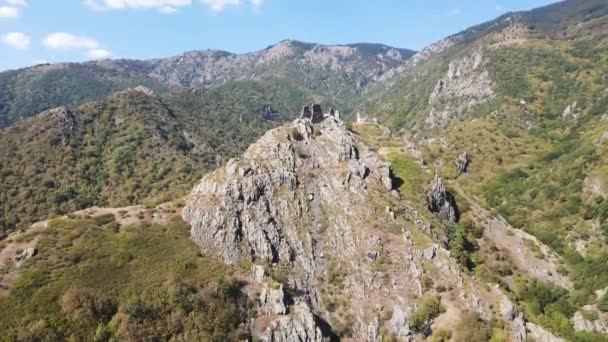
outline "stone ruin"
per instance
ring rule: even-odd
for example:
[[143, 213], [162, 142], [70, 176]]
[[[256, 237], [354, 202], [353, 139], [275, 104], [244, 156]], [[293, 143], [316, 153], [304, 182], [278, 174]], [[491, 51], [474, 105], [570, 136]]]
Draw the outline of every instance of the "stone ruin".
[[329, 116], [332, 116], [338, 119], [340, 119], [340, 111], [333, 108], [331, 108], [329, 114]]
[[332, 108], [329, 113], [323, 113], [321, 105], [317, 104], [313, 104], [310, 106], [304, 106], [301, 112], [300, 119], [310, 119], [312, 123], [319, 123], [323, 121], [327, 117], [333, 117], [340, 120], [340, 111], [336, 110]]
[[379, 122], [377, 118], [374, 118], [365, 116], [361, 116], [361, 115], [358, 111], [356, 121], [357, 124], [379, 124]]

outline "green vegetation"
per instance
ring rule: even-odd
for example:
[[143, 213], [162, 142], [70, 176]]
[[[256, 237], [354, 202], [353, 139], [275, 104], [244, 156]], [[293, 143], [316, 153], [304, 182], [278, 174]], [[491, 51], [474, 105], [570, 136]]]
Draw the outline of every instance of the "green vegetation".
[[447, 229], [448, 229], [449, 247], [452, 255], [460, 265], [471, 271], [475, 269], [476, 265], [476, 258], [475, 254], [479, 248], [477, 244], [476, 239], [480, 238], [483, 232], [471, 224], [462, 223], [449, 223]]
[[424, 170], [417, 162], [414, 158], [406, 154], [393, 149], [387, 149], [386, 153], [384, 153], [384, 157], [391, 162], [394, 176], [398, 179], [398, 190], [403, 194], [407, 196], [417, 196], [424, 195], [426, 191], [425, 187], [429, 184], [433, 177]]
[[200, 256], [198, 249], [190, 240], [186, 225], [176, 221], [166, 225], [136, 225], [116, 230], [107, 217], [102, 220], [83, 219], [67, 221], [53, 220], [38, 245], [38, 254], [27, 263], [15, 280], [7, 296], [0, 297], [0, 329], [3, 333], [2, 340], [35, 340], [46, 341], [63, 340], [100, 341], [168, 339], [173, 338], [188, 340], [236, 340], [245, 337], [238, 325], [247, 318], [247, 300], [240, 294], [240, 285], [234, 278], [232, 269], [223, 264]]
[[5, 146], [0, 152], [0, 237], [9, 231], [26, 226], [35, 221], [97, 205], [117, 207], [144, 203], [152, 205], [177, 198], [185, 194], [200, 177], [205, 169], [197, 160], [203, 159], [197, 152], [194, 145], [182, 135], [184, 128], [178, 125], [171, 113], [159, 100], [137, 92], [129, 92], [116, 95], [105, 100], [85, 105], [71, 112], [55, 113], [48, 112], [20, 123], [0, 133], [0, 145]]
[[189, 90], [177, 91], [162, 97], [168, 106], [172, 109], [178, 120], [196, 137], [204, 143], [205, 153], [203, 161], [206, 165], [213, 166], [228, 158], [240, 155], [247, 147], [258, 139], [263, 133], [284, 123], [299, 114], [302, 104], [312, 102], [315, 97], [312, 92], [300, 89], [287, 81], [278, 80], [274, 82], [248, 81], [231, 82], [213, 87], [209, 89], [193, 91]]
[[489, 341], [490, 336], [491, 333], [489, 324], [480, 319], [476, 314], [466, 313], [461, 319], [457, 329], [454, 333], [454, 340], [459, 341], [482, 342]]
[[408, 319], [409, 325], [413, 332], [427, 334], [430, 332], [430, 325], [435, 318], [445, 311], [445, 309], [441, 304], [441, 296], [427, 296], [429, 297], [424, 297], [420, 300], [418, 308], [412, 313]]
[[600, 311], [604, 312], [608, 312], [608, 295], [606, 294], [604, 294], [600, 299], [597, 306]]
[[4, 72], [0, 73], [0, 127], [7, 126], [21, 119], [29, 117], [47, 109], [65, 105], [76, 105], [108, 96], [114, 91], [122, 90], [140, 85], [144, 85], [156, 89], [163, 88], [145, 75], [145, 63], [132, 61], [128, 62], [114, 61], [108, 67], [96, 63], [52, 65], [42, 65], [31, 68]]

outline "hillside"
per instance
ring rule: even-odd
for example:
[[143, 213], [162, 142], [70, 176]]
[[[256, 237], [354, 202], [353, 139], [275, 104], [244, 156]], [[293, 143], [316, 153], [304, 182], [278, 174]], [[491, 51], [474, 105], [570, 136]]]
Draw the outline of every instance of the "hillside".
[[[366, 91], [366, 101], [359, 110], [375, 115], [392, 128], [405, 128], [415, 134], [427, 136], [459, 119], [483, 116], [502, 111], [508, 122], [514, 125], [525, 126], [526, 122], [540, 120], [540, 115], [546, 113], [557, 115], [576, 100], [587, 99], [600, 95], [606, 72], [605, 54], [608, 7], [604, 1], [565, 1], [527, 12], [508, 13], [492, 21], [469, 29], [444, 39], [422, 50], [394, 73], [376, 83]], [[520, 107], [524, 101], [528, 113], [522, 111]]]
[[187, 140], [184, 128], [176, 122], [174, 114], [154, 95], [150, 96], [146, 89], [138, 89], [117, 93], [111, 97], [74, 108], [61, 107], [47, 111], [4, 130], [0, 131], [0, 142], [4, 147], [0, 153], [0, 179], [2, 211], [0, 217], [0, 230], [2, 234], [35, 221], [96, 205], [122, 206], [149, 201], [155, 203], [182, 195], [202, 173], [203, 168], [199, 162], [200, 156], [195, 143]]
[[[34, 225], [29, 232], [13, 234], [3, 242], [5, 256], [20, 247], [36, 251], [22, 261], [7, 261], [1, 278], [8, 288], [0, 303], [20, 315], [0, 315], [0, 325], [11, 338], [29, 339], [39, 336], [135, 340], [161, 336], [189, 339], [250, 337], [256, 340], [290, 341], [295, 335], [304, 341], [327, 341], [339, 338], [440, 338], [449, 334], [464, 342], [473, 331], [485, 337], [526, 334], [524, 318], [500, 289], [481, 286], [464, 267], [470, 252], [466, 247], [474, 228], [440, 220], [443, 210], [454, 210], [439, 179], [431, 185], [439, 210], [435, 215], [426, 208], [423, 192], [412, 192], [405, 183], [415, 171], [426, 187], [431, 171], [411, 165], [408, 172], [401, 167], [407, 156], [398, 150], [386, 151], [396, 169], [364, 141], [373, 135], [360, 136], [348, 131], [341, 120], [329, 116], [321, 120], [304, 118], [269, 131], [247, 149], [243, 156], [205, 176], [186, 199], [184, 208], [178, 201], [149, 209], [142, 208], [90, 209]], [[191, 242], [185, 234], [187, 227], [174, 216], [180, 214], [189, 225]], [[543, 329], [530, 324], [535, 336]]]
[[187, 52], [180, 56], [162, 59], [144, 61], [130, 60], [107, 60], [83, 63], [44, 64], [28, 68], [0, 73], [0, 127], [10, 125], [16, 121], [54, 107], [79, 104], [108, 96], [113, 92], [141, 85], [146, 86], [160, 93], [185, 87], [204, 88], [232, 81], [279, 81], [287, 83], [296, 93], [301, 92], [313, 93], [325, 101], [343, 105], [349, 104], [362, 89], [385, 73], [401, 65], [414, 53], [410, 50], [394, 48], [378, 44], [359, 44], [340, 46], [329, 46], [291, 41], [284, 41], [260, 51], [240, 55], [212, 50]]
[[[587, 340], [574, 332], [587, 330], [608, 333], [600, 326], [604, 316], [597, 318], [599, 302], [608, 282], [603, 276], [608, 255], [606, 240], [606, 189], [605, 166], [608, 161], [606, 151], [606, 96], [608, 68], [608, 3], [601, 1], [565, 1], [527, 12], [506, 14], [498, 19], [447, 38], [416, 55], [401, 72], [369, 88], [368, 101], [359, 109], [398, 131], [412, 154], [447, 178], [447, 187], [461, 196], [459, 203], [477, 202], [501, 219], [486, 226], [493, 229], [505, 222], [545, 244], [562, 259], [558, 272], [567, 276], [575, 282], [564, 302], [547, 308], [527, 295], [518, 295], [521, 306], [529, 319], [570, 340]], [[493, 279], [504, 277], [506, 271], [482, 253], [478, 257], [482, 263], [473, 268], [479, 276], [493, 274]], [[529, 282], [501, 283], [504, 288], [517, 293], [518, 289], [529, 286]], [[498, 242], [506, 235], [491, 234], [491, 241], [502, 249], [509, 246]], [[466, 172], [461, 174], [454, 164], [461, 163], [465, 151], [467, 164]], [[487, 221], [487, 215], [475, 209], [475, 220]]]

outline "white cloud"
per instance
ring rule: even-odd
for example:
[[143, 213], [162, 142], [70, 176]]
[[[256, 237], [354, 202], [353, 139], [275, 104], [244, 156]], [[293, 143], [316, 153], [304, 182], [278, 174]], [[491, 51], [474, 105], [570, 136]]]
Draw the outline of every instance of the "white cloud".
[[24, 50], [28, 49], [31, 43], [31, 40], [29, 36], [23, 33], [19, 32], [13, 32], [5, 34], [1, 38], [2, 42], [5, 44], [18, 50]]
[[57, 32], [48, 35], [43, 41], [43, 45], [49, 48], [54, 49], [96, 49], [99, 47], [99, 43], [94, 39], [89, 37], [83, 36], [77, 36], [69, 33], [61, 32]]
[[177, 8], [191, 5], [193, 0], [84, 0], [84, 4], [95, 10], [107, 10], [105, 9], [113, 10], [136, 9], [155, 9], [162, 13], [168, 14], [176, 12]]
[[225, 9], [225, 7], [230, 6], [237, 6], [241, 4], [241, 0], [201, 0], [203, 4], [209, 6], [211, 10], [215, 12], [219, 12]]
[[91, 49], [93, 50], [89, 50], [87, 54], [88, 57], [94, 59], [103, 59], [108, 58], [113, 54], [109, 51], [104, 49]]
[[[83, 3], [90, 8], [97, 11], [108, 10], [142, 9], [154, 9], [159, 11], [160, 13], [169, 14], [175, 13], [180, 8], [190, 6], [194, 2], [191, 0], [83, 0]], [[257, 8], [261, 6], [264, 0], [201, 0], [202, 4], [208, 7], [215, 12], [222, 12], [226, 7], [233, 6], [238, 6], [248, 1], [253, 7]], [[16, 1], [20, 0], [12, 0]]]
[[160, 12], [166, 14], [171, 14], [176, 12], [178, 10], [174, 7], [168, 6], [164, 6], [159, 9]]
[[5, 0], [9, 5], [18, 6], [27, 6], [27, 4], [26, 0]]
[[51, 49], [69, 49], [86, 50], [86, 56], [93, 59], [103, 59], [111, 56], [111, 52], [105, 49], [101, 48], [99, 42], [93, 38], [85, 36], [80, 36], [64, 32], [58, 32], [47, 35], [43, 41], [44, 46]]
[[7, 6], [0, 6], [0, 18], [16, 18], [20, 16], [20, 11], [17, 7]]

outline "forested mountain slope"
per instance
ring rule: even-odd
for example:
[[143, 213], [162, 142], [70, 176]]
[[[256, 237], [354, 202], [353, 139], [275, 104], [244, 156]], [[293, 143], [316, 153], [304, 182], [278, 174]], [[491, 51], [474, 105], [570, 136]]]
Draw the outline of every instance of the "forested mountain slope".
[[361, 90], [387, 72], [403, 64], [414, 53], [410, 50], [394, 48], [378, 44], [358, 44], [339, 46], [330, 46], [292, 41], [284, 41], [259, 51], [240, 55], [222, 51], [209, 50], [188, 52], [176, 57], [146, 61], [130, 60], [106, 60], [83, 63], [44, 64], [28, 68], [0, 73], [0, 126], [6, 126], [16, 121], [53, 107], [78, 104], [105, 97], [115, 91], [143, 85], [160, 92], [188, 87], [205, 88], [232, 81], [274, 81], [282, 82], [295, 91], [313, 93], [325, 101], [345, 106], [351, 103]]

